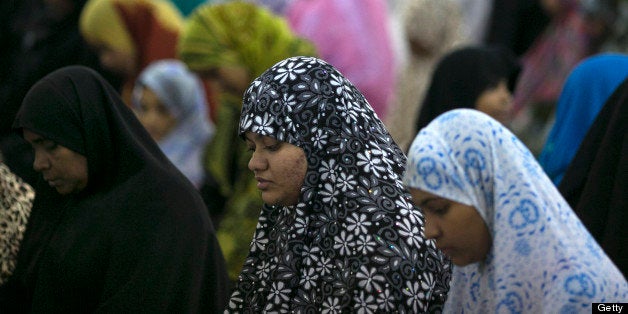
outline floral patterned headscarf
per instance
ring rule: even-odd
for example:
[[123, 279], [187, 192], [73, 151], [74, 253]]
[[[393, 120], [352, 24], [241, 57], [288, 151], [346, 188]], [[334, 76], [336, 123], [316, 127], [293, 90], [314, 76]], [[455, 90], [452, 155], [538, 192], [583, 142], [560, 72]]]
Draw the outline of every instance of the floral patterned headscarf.
[[492, 248], [485, 261], [460, 267], [454, 265], [450, 289], [445, 306], [446, 313], [591, 313], [592, 302], [619, 302], [628, 298], [628, 284], [619, 271], [592, 237], [543, 171], [530, 152], [511, 132], [489, 116], [473, 109], [456, 109], [440, 115], [417, 135], [409, 151], [407, 168], [403, 181], [410, 187], [419, 189], [459, 203], [475, 207], [487, 226], [492, 238]]
[[240, 123], [240, 135], [249, 131], [302, 147], [308, 160], [308, 168], [297, 205], [286, 207], [264, 205], [250, 250], [227, 311], [244, 312], [320, 312], [347, 311], [384, 312], [396, 310], [402, 313], [422, 312], [442, 305], [449, 275], [448, 265], [431, 241], [424, 239], [422, 213], [409, 202], [410, 197], [400, 181], [405, 157], [363, 96], [341, 73], [328, 63], [312, 57], [296, 57], [286, 59], [274, 65], [253, 82], [245, 93]]

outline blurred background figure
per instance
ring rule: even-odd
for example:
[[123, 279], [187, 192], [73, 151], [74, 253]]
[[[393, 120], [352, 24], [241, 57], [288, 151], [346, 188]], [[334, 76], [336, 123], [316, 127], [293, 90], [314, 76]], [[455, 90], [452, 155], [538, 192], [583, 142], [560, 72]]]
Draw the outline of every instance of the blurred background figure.
[[628, 55], [609, 53], [589, 57], [578, 64], [569, 75], [561, 93], [556, 110], [554, 122], [539, 157], [539, 161], [544, 170], [555, 185], [559, 185], [568, 166], [571, 162], [588, 130], [599, 112], [610, 96], [628, 75]]
[[628, 80], [626, 78], [610, 97], [595, 119], [568, 168], [558, 189], [596, 240], [625, 276], [628, 274], [628, 202]]
[[[211, 114], [215, 119], [216, 132], [206, 149], [205, 165], [210, 180], [215, 183], [214, 192], [206, 192], [224, 200], [224, 205], [214, 211], [213, 215], [224, 215], [218, 229], [218, 238], [226, 259], [231, 279], [236, 280], [247, 255], [260, 212], [262, 201], [256, 186], [257, 182], [247, 168], [249, 152], [237, 131], [242, 103], [242, 96], [251, 81], [274, 63], [291, 56], [308, 55], [315, 55], [316, 51], [312, 43], [294, 34], [284, 19], [261, 6], [240, 1], [233, 1], [219, 4], [206, 4], [197, 8], [189, 18], [178, 45], [179, 58], [192, 70], [211, 86], [215, 93], [217, 100]], [[287, 73], [286, 79], [291, 79], [295, 74]]]
[[331, 0], [293, 0], [287, 8], [285, 14], [293, 30], [299, 35], [310, 40], [315, 44], [321, 58], [334, 65], [362, 91], [378, 116], [383, 119], [388, 107], [394, 96], [395, 70], [396, 62], [389, 25], [389, 17], [387, 4], [385, 0], [347, 0], [343, 1]]
[[0, 153], [0, 286], [2, 286], [12, 274], [16, 266], [18, 251], [24, 235], [35, 197], [35, 193], [32, 187], [17, 176], [2, 162], [2, 157]]
[[512, 126], [513, 130], [537, 157], [551, 127], [552, 119], [561, 90], [569, 73], [581, 60], [599, 51], [604, 40], [608, 36], [609, 27], [614, 21], [601, 18], [603, 13], [599, 10], [588, 10], [584, 0], [542, 0], [540, 4], [550, 19], [549, 24], [522, 56], [522, 72], [515, 89], [514, 100], [515, 120]]
[[114, 74], [122, 83], [120, 91], [122, 98], [127, 105], [131, 106], [131, 96], [136, 78], [142, 70], [152, 62], [160, 59], [175, 58], [178, 37], [183, 25], [183, 18], [177, 8], [167, 0], [88, 0], [80, 16], [80, 31], [90, 46], [97, 52], [102, 67]]
[[140, 121], [165, 154], [190, 181], [199, 189], [203, 183], [205, 178], [204, 168], [202, 164], [204, 150], [207, 143], [212, 137], [215, 131], [213, 123], [207, 119], [207, 108], [204, 90], [199, 78], [195, 74], [188, 70], [185, 64], [179, 60], [168, 59], [153, 62], [141, 73], [136, 82], [133, 94], [133, 107]]
[[512, 118], [512, 92], [517, 80], [520, 68], [519, 64], [511, 51], [503, 47], [481, 46], [470, 46], [457, 49], [444, 56], [438, 63], [432, 76], [429, 88], [421, 106], [416, 125], [415, 134], [441, 114], [447, 111], [458, 108], [473, 108], [486, 113], [505, 125], [509, 125]]
[[460, 7], [453, 0], [408, 0], [402, 2], [403, 6], [395, 9], [401, 19], [401, 31], [406, 42], [401, 47], [407, 50], [407, 56], [404, 62], [399, 65], [394, 100], [388, 108], [384, 121], [391, 135], [402, 150], [406, 151], [415, 135], [416, 119], [435, 65], [443, 55], [466, 41], [460, 30], [461, 26]]

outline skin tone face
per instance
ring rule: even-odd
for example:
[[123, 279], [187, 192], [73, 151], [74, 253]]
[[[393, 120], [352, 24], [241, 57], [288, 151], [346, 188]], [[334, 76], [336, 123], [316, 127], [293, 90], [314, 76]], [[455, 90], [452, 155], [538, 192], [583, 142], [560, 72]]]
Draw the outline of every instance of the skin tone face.
[[505, 80], [501, 80], [496, 87], [486, 90], [480, 95], [476, 101], [475, 108], [476, 109], [485, 113], [497, 120], [504, 125], [509, 125], [512, 120], [513, 102], [512, 94], [508, 88]]
[[143, 88], [141, 97], [139, 101], [140, 105], [140, 109], [136, 112], [139, 120], [143, 125], [155, 141], [159, 141], [169, 134], [176, 125], [178, 120], [170, 113], [167, 107], [163, 104], [155, 93], [150, 88]]
[[449, 256], [454, 264], [458, 266], [464, 266], [485, 260], [490, 250], [492, 239], [487, 227], [484, 221], [474, 207], [455, 202], [418, 189], [410, 188], [410, 192], [412, 196], [414, 203], [424, 211], [426, 221], [425, 224], [425, 237], [436, 240], [436, 245], [445, 255]]
[[307, 160], [304, 152], [300, 147], [284, 142], [278, 141], [272, 137], [264, 136], [250, 132], [246, 132], [245, 135], [247, 145], [252, 154], [247, 167], [253, 172], [258, 183], [257, 186], [262, 192], [262, 198], [265, 203], [269, 205], [273, 205], [290, 206], [298, 203], [307, 168]]
[[202, 79], [210, 82], [219, 93], [225, 92], [239, 95], [243, 93], [251, 82], [250, 76], [247, 70], [242, 67], [230, 66], [228, 67], [220, 67], [206, 71], [202, 71], [197, 73]]
[[90, 44], [97, 52], [102, 67], [115, 74], [123, 78], [132, 77], [137, 71], [138, 64], [137, 66], [135, 55], [128, 52], [118, 50], [104, 43], [96, 42], [90, 42]]
[[23, 134], [24, 138], [30, 143], [34, 150], [35, 158], [33, 165], [34, 170], [41, 173], [46, 181], [61, 194], [65, 195], [80, 192], [87, 186], [88, 180], [88, 172], [87, 159], [82, 155], [28, 130], [24, 129]]

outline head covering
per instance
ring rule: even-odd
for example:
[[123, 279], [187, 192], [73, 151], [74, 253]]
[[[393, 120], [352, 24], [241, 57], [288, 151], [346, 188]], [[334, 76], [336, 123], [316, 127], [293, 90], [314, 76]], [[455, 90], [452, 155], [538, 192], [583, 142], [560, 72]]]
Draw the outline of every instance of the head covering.
[[559, 99], [555, 115], [555, 121], [539, 157], [539, 162], [548, 175], [556, 185], [560, 184], [565, 171], [572, 160], [588, 130], [606, 101], [628, 75], [628, 54], [605, 53], [590, 57], [584, 60], [573, 69], [566, 82]]
[[147, 67], [140, 75], [135, 85], [133, 106], [136, 110], [140, 110], [140, 99], [144, 88], [151, 89], [177, 121], [176, 126], [162, 139], [158, 141], [158, 145], [166, 155], [189, 180], [198, 188], [201, 184], [205, 176], [202, 161], [202, 155], [206, 144], [214, 134], [214, 126], [207, 117], [207, 106], [203, 87], [196, 75], [188, 70], [185, 64], [177, 60], [169, 59], [155, 62]]
[[22, 181], [22, 179], [13, 174], [9, 168], [0, 161], [0, 267], [0, 285], [4, 284], [14, 271], [20, 244], [22, 240], [32, 208], [35, 193], [31, 186]]
[[492, 238], [492, 248], [484, 261], [463, 267], [454, 266], [450, 290], [444, 311], [454, 313], [506, 312], [519, 313], [591, 313], [592, 302], [620, 302], [628, 297], [628, 283], [588, 232], [524, 145], [507, 129], [484, 113], [470, 109], [457, 109], [441, 115], [418, 134], [410, 149], [404, 183], [411, 188], [416, 188], [456, 202], [475, 207], [487, 226]]
[[208, 4], [198, 7], [187, 20], [184, 32], [179, 42], [178, 50], [179, 56], [193, 71], [202, 71], [223, 66], [231, 66], [242, 67], [248, 70], [251, 78], [258, 76], [266, 69], [275, 63], [289, 56], [306, 55], [315, 55], [315, 50], [311, 43], [294, 35], [285, 20], [265, 8], [255, 4], [238, 1], [232, 1], [227, 3], [215, 4]]
[[432, 77], [429, 88], [421, 106], [416, 127], [417, 132], [442, 113], [457, 108], [475, 108], [475, 104], [479, 96], [488, 89], [496, 87], [500, 80], [505, 79], [508, 83], [509, 90], [513, 90], [520, 68], [516, 59], [511, 51], [500, 46], [471, 46], [457, 49], [444, 56], [438, 63]]
[[565, 172], [564, 178], [559, 186], [559, 190], [597, 241], [622, 272], [628, 277], [628, 218], [628, 172], [628, 79], [625, 79], [608, 100], [595, 119], [570, 165]]
[[[137, 75], [144, 68], [156, 60], [176, 57], [176, 47], [180, 32], [183, 27], [183, 18], [175, 6], [167, 0], [88, 0], [81, 14], [79, 22], [81, 33], [88, 42], [102, 42], [115, 49], [127, 52], [136, 57], [137, 67]], [[125, 78], [126, 82], [123, 91], [123, 98], [130, 106], [130, 94], [136, 76]]]
[[251, 248], [228, 308], [232, 312], [321, 312], [330, 311], [385, 312], [396, 310], [409, 313], [426, 311], [429, 307], [438, 308], [447, 289], [448, 267], [432, 242], [424, 239], [422, 230], [423, 216], [409, 201], [409, 195], [402, 185], [400, 179], [405, 158], [361, 93], [335, 68], [322, 60], [310, 57], [295, 57], [278, 62], [253, 82], [245, 94], [240, 122], [240, 134], [250, 131], [301, 147], [305, 153], [308, 165], [298, 204], [290, 207], [263, 206]]
[[[29, 258], [17, 262], [31, 272], [24, 274], [23, 289], [31, 296], [32, 312], [69, 312], [101, 310], [105, 312], [175, 312], [220, 311], [224, 305], [226, 270], [203, 201], [190, 183], [169, 161], [111, 86], [95, 72], [85, 67], [71, 66], [56, 71], [41, 79], [27, 94], [14, 124], [16, 128], [27, 129], [85, 156], [88, 168], [88, 182], [84, 192], [66, 197], [66, 204], [57, 202], [45, 204], [61, 214], [50, 234], [25, 236], [24, 241], [34, 252]], [[47, 217], [39, 216], [39, 220], [29, 221], [29, 229], [37, 230], [39, 224], [49, 223]]]
[[395, 58], [390, 28], [391, 22], [389, 17], [388, 0], [345, 0], [341, 1], [335, 0], [293, 0], [286, 9], [285, 14], [289, 24], [296, 33], [312, 41], [315, 45], [321, 58], [333, 64], [363, 92], [369, 103], [380, 118], [384, 118], [389, 103], [393, 98], [395, 79]]
[[[202, 72], [224, 66], [244, 68], [250, 75], [250, 80], [280, 60], [297, 55], [315, 55], [315, 49], [311, 43], [294, 35], [281, 17], [273, 14], [266, 8], [250, 3], [231, 1], [219, 4], [207, 4], [199, 7], [188, 19], [186, 28], [179, 43], [179, 52], [181, 60], [186, 63], [191, 70]], [[253, 236], [262, 201], [253, 176], [247, 167], [249, 155], [248, 149], [237, 133], [243, 91], [228, 90], [219, 95], [219, 102], [216, 117], [216, 134], [207, 148], [206, 167], [212, 179], [216, 181], [220, 194], [225, 200], [225, 207], [218, 209], [224, 213], [218, 232], [220, 244], [225, 254], [232, 279], [236, 280], [248, 251], [250, 242]]]

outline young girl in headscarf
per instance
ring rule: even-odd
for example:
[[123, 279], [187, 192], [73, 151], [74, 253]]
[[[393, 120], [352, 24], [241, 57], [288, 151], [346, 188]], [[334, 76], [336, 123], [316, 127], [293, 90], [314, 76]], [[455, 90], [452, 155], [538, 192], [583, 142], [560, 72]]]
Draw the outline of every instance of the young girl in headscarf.
[[448, 265], [431, 241], [424, 240], [422, 229], [423, 217], [420, 211], [410, 203], [409, 195], [402, 185], [401, 178], [405, 156], [395, 143], [364, 97], [336, 68], [321, 60], [310, 57], [293, 57], [277, 63], [252, 82], [244, 95], [239, 130], [252, 153], [248, 166], [254, 174], [264, 202], [250, 251], [226, 311], [251, 313], [264, 312], [384, 312], [417, 313], [440, 308], [447, 290]]
[[172, 59], [155, 61], [143, 71], [136, 82], [133, 95], [133, 106], [141, 122], [166, 155], [197, 188], [201, 187], [205, 178], [205, 171], [202, 163], [205, 146], [214, 134], [214, 125], [208, 117], [206, 100], [202, 84], [195, 74], [188, 70], [185, 64], [180, 61]]
[[183, 17], [176, 7], [167, 0], [88, 0], [81, 14], [79, 22], [81, 33], [85, 38], [89, 45], [97, 51], [102, 67], [122, 79], [123, 84], [121, 92], [122, 98], [127, 105], [131, 106], [131, 95], [136, 78], [143, 69], [151, 63], [159, 59], [175, 58], [177, 41], [183, 26]]
[[591, 313], [593, 302], [624, 302], [628, 297], [628, 283], [586, 229], [540, 167], [528, 149], [507, 129], [489, 116], [472, 109], [456, 109], [441, 115], [419, 133], [410, 148], [404, 182], [410, 189], [414, 202], [423, 209], [426, 219], [425, 236], [436, 241], [437, 247], [450, 257], [454, 265], [450, 289], [444, 309], [446, 313]]

